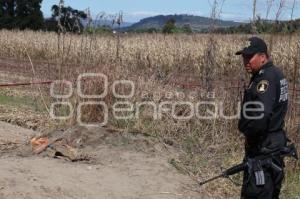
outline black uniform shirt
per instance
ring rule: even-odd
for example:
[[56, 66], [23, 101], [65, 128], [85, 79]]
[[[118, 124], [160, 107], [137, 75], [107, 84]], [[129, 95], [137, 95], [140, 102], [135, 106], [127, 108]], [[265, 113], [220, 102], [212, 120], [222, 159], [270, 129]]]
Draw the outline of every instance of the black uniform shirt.
[[284, 126], [284, 119], [287, 111], [288, 99], [288, 86], [287, 81], [281, 71], [270, 61], [263, 66], [260, 71], [252, 76], [250, 83], [248, 87], [245, 91], [244, 96], [242, 107], [241, 116], [238, 126], [240, 131], [248, 138], [252, 138], [265, 137], [270, 133], [282, 131]]

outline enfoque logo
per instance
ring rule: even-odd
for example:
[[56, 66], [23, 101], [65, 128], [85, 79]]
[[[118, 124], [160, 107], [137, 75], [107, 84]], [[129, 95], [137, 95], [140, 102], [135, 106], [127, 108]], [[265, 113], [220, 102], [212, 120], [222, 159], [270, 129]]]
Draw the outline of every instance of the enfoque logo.
[[[61, 101], [52, 103], [50, 107], [50, 115], [52, 119], [61, 120], [66, 120], [74, 117], [74, 111], [76, 108], [76, 120], [80, 126], [95, 127], [107, 125], [109, 115], [117, 120], [126, 120], [140, 117], [140, 114], [144, 107], [151, 107], [152, 112], [151, 112], [153, 120], [158, 120], [162, 119], [163, 115], [167, 113], [175, 120], [183, 120], [198, 119], [202, 120], [223, 119], [228, 120], [239, 119], [241, 112], [241, 103], [237, 102], [235, 114], [231, 115], [225, 115], [225, 106], [223, 101], [213, 100], [193, 102], [187, 101], [181, 99], [176, 101], [166, 101], [156, 102], [152, 100], [133, 103], [130, 99], [134, 97], [136, 87], [133, 81], [127, 80], [116, 80], [112, 82], [110, 91], [115, 99], [117, 99], [115, 103], [110, 107], [103, 101], [100, 100], [107, 96], [109, 92], [109, 81], [107, 75], [100, 73], [85, 73], [78, 76], [77, 80], [76, 93], [82, 99], [86, 101], [78, 103], [77, 107], [74, 107], [71, 102], [68, 101], [74, 93], [74, 88], [72, 82], [64, 80], [55, 81], [51, 84], [50, 91], [51, 97], [57, 99], [61, 99]], [[242, 113], [244, 117], [251, 119], [261, 119], [264, 115], [264, 105], [260, 102], [249, 102], [244, 104]], [[86, 106], [100, 106], [102, 110], [103, 120], [96, 123], [87, 123], [83, 122], [83, 108]], [[83, 93], [84, 79], [87, 78], [95, 78], [102, 81], [104, 85], [102, 93], [95, 95], [88, 95]], [[59, 106], [64, 106], [68, 108], [69, 115], [59, 116], [55, 115], [55, 109]], [[65, 85], [68, 91], [64, 94], [56, 94], [55, 89], [57, 85]], [[125, 86], [130, 89], [128, 94], [122, 94], [117, 92], [119, 86]], [[183, 107], [188, 110], [185, 115], [178, 115], [176, 110]], [[260, 114], [250, 114], [254, 111]], [[109, 110], [112, 110], [111, 114], [109, 114]]]

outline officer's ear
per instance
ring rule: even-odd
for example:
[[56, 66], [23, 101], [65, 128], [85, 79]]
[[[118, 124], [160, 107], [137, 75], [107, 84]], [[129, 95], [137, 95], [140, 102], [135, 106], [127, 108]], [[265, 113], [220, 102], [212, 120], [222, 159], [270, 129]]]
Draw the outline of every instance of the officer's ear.
[[265, 63], [268, 59], [269, 55], [268, 57], [268, 54], [264, 53], [259, 53], [259, 57], [260, 56], [263, 63]]

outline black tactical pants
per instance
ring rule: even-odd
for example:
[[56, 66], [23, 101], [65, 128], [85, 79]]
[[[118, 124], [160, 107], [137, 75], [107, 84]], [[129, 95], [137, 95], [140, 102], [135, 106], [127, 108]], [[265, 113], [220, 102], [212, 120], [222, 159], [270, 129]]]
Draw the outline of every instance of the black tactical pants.
[[[282, 158], [278, 157], [274, 157], [273, 159], [272, 157], [272, 162], [282, 169], [282, 171], [277, 171], [270, 167], [266, 166], [263, 167], [264, 174], [265, 180], [265, 184], [263, 185], [256, 185], [256, 181], [254, 171], [245, 171], [244, 173], [243, 184], [241, 194], [241, 199], [278, 199], [279, 197], [281, 187], [284, 176], [284, 163]], [[264, 141], [272, 144], [277, 147], [285, 146], [286, 144], [286, 140], [279, 134], [275, 135], [268, 137], [268, 139]], [[246, 147], [246, 155], [248, 151], [250, 154], [254, 151], [251, 151], [252, 147], [250, 147], [250, 149]], [[263, 144], [266, 146], [269, 144]]]
[[[275, 171], [271, 168], [264, 168], [265, 184], [266, 185], [261, 185], [257, 186], [255, 176], [253, 172], [252, 171], [250, 175], [247, 170], [244, 173], [243, 184], [241, 194], [241, 198], [244, 199], [278, 199], [279, 197], [281, 186], [283, 180], [284, 174], [283, 170], [282, 171], [282, 172]], [[274, 158], [273, 163], [283, 169], [283, 167], [284, 167], [283, 162], [280, 158]]]

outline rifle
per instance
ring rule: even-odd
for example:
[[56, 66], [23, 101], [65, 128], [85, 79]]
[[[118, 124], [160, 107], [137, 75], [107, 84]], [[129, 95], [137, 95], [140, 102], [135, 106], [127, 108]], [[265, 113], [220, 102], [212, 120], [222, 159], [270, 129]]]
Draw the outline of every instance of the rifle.
[[[280, 156], [281, 157], [292, 157], [298, 160], [298, 156], [296, 148], [294, 144], [291, 144], [287, 146], [279, 149], [271, 150], [264, 148], [262, 149], [263, 155], [262, 155], [255, 157], [255, 161], [259, 161], [261, 165], [262, 166], [266, 165], [270, 165], [275, 171], [282, 171], [282, 169], [272, 162], [272, 157]], [[251, 161], [248, 160], [240, 164], [234, 166], [226, 170], [219, 175], [209, 179], [202, 182], [197, 183], [201, 186], [211, 181], [215, 180], [219, 178], [229, 178], [229, 176], [233, 175], [242, 171], [244, 171], [250, 167], [251, 167]]]

